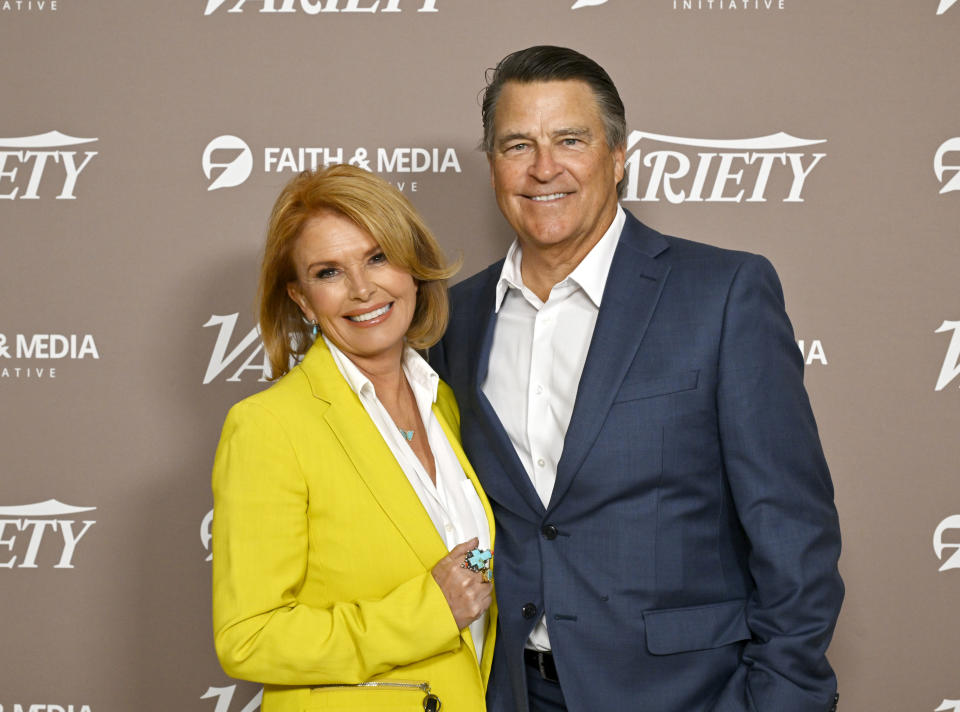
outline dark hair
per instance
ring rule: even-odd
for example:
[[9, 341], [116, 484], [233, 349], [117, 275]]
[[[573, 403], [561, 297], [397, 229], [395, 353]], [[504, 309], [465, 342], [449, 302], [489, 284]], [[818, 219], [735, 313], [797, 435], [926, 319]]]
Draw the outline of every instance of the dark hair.
[[614, 84], [605, 70], [593, 60], [572, 49], [554, 46], [534, 46], [508, 54], [491, 70], [487, 69], [487, 84], [482, 100], [483, 139], [480, 147], [489, 155], [493, 152], [495, 110], [500, 93], [507, 82], [527, 83], [572, 80], [579, 80], [588, 84], [594, 93], [604, 126], [607, 144], [611, 150], [626, 144], [627, 135], [624, 106]]

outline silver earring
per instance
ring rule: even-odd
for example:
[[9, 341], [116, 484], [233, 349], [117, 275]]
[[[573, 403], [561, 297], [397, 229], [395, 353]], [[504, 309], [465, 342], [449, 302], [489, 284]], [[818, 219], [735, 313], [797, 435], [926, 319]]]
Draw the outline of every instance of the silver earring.
[[319, 326], [317, 322], [312, 320], [311, 325], [312, 323], [312, 328], [311, 332], [313, 337], [316, 338], [319, 332]]

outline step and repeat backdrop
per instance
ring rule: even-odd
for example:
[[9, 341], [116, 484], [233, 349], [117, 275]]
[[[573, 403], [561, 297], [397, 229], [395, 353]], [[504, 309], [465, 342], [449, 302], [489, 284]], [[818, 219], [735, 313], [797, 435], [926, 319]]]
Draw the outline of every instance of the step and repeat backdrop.
[[269, 384], [254, 315], [255, 284], [268, 212], [281, 186], [299, 170], [343, 161], [377, 172], [409, 196], [467, 276], [503, 255], [512, 237], [494, 202], [485, 157], [477, 149], [485, 71], [510, 51], [537, 43], [579, 48], [607, 68], [625, 99], [629, 129], [625, 207], [659, 231], [769, 256], [780, 274], [833, 478], [845, 541], [841, 569], [849, 590], [829, 656], [839, 676], [843, 710], [899, 712], [960, 711], [960, 88], [960, 2], [954, 0], [260, 0], [0, 0], [0, 605], [0, 711], [5, 712], [252, 712], [260, 708], [259, 686], [226, 677], [213, 652], [210, 617], [210, 468], [228, 406]]

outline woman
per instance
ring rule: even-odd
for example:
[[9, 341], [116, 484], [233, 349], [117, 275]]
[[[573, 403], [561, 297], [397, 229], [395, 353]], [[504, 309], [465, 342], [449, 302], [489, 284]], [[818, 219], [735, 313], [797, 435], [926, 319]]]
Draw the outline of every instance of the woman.
[[482, 712], [494, 641], [495, 613], [486, 566], [494, 532], [489, 506], [458, 443], [458, 413], [452, 393], [414, 350], [437, 342], [447, 322], [446, 279], [452, 273], [426, 227], [404, 196], [371, 173], [348, 166], [337, 166], [299, 176], [286, 185], [273, 208], [261, 272], [260, 297], [262, 338], [278, 383], [230, 409], [214, 464], [213, 611], [216, 651], [227, 674], [265, 684], [262, 711], [343, 710], [436, 710]]

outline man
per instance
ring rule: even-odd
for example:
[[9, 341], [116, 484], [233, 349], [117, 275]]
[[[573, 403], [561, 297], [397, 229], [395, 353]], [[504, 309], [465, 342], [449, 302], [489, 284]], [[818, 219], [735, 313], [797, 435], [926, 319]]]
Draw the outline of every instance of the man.
[[836, 679], [825, 657], [844, 592], [837, 568], [840, 538], [831, 482], [802, 380], [802, 364], [774, 269], [764, 258], [664, 236], [645, 226], [618, 205], [618, 186], [624, 176], [626, 131], [622, 101], [606, 72], [589, 58], [563, 47], [533, 47], [505, 57], [493, 74], [483, 100], [484, 143], [498, 205], [518, 237], [503, 260], [452, 289], [452, 324], [432, 360], [458, 396], [464, 445], [492, 503], [497, 522], [495, 577], [501, 629], [488, 697], [491, 712], [628, 712], [825, 712], [835, 707]]

